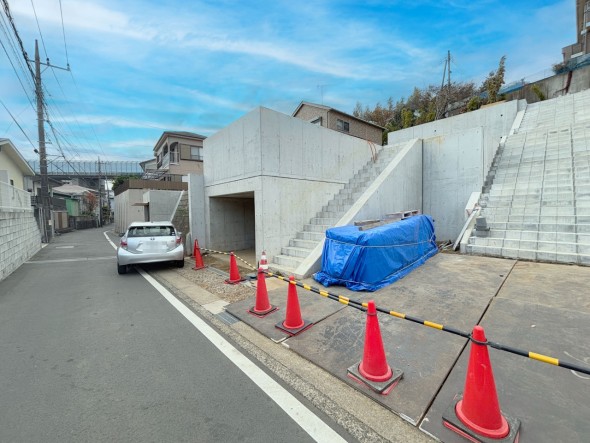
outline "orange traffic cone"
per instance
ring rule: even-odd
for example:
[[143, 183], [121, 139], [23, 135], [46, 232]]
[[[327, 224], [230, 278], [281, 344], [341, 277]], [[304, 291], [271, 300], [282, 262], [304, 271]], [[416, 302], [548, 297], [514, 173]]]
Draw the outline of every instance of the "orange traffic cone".
[[360, 363], [348, 368], [348, 376], [357, 381], [366, 385], [380, 394], [387, 395], [397, 384], [404, 374], [400, 369], [392, 369], [387, 362], [379, 326], [376, 307], [374, 301], [372, 300], [368, 302], [363, 359]]
[[463, 396], [457, 396], [455, 401], [442, 416], [444, 426], [472, 441], [486, 443], [491, 441], [498, 442], [518, 442], [520, 420], [502, 415], [500, 408], [484, 330], [481, 326], [475, 326], [472, 333], [472, 341], [465, 385]]
[[311, 326], [313, 324], [306, 320], [302, 319], [295, 281], [293, 276], [290, 276], [285, 320], [276, 324], [275, 326], [293, 336], [301, 332]]
[[230, 284], [236, 284], [240, 282], [246, 280], [240, 276], [236, 261], [235, 256], [233, 252], [230, 252], [230, 274], [229, 279], [225, 279], [225, 283]]
[[256, 298], [256, 302], [254, 307], [250, 308], [248, 312], [258, 317], [262, 318], [278, 309], [276, 306], [271, 305], [269, 301], [267, 289], [265, 281], [265, 275], [262, 269], [261, 265], [258, 270], [257, 281]]
[[194, 244], [193, 256], [195, 260], [195, 265], [193, 269], [198, 270], [202, 269], [206, 267], [204, 264], [200, 251], [200, 247], [199, 247], [197, 239], [195, 239]]

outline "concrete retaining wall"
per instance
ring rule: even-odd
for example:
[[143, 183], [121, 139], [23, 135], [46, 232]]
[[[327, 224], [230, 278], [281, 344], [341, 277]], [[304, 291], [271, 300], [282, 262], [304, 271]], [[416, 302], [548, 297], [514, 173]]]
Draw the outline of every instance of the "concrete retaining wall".
[[518, 112], [526, 107], [526, 102], [521, 100], [499, 103], [476, 111], [402, 130], [393, 132], [388, 135], [389, 145], [415, 138], [422, 138], [424, 142], [423, 187], [423, 212], [434, 217], [437, 240], [456, 240], [464, 222], [464, 208], [472, 192], [480, 191], [497, 150], [502, 137], [508, 135]]
[[[342, 226], [353, 224], [355, 220], [375, 219], [382, 218], [385, 214], [415, 209], [422, 210], [422, 181], [423, 149], [421, 140], [410, 140], [398, 154], [335, 225]], [[295, 275], [299, 278], [307, 277], [320, 270], [323, 247], [323, 240], [295, 271]]]
[[189, 217], [190, 235], [190, 251], [192, 254], [192, 248], [194, 244], [194, 239], [198, 240], [200, 247], [209, 247], [206, 235], [207, 231], [206, 227], [205, 206], [204, 175], [198, 174], [188, 174], [188, 181]]
[[[205, 208], [210, 249], [237, 249], [215, 233], [224, 232], [224, 227], [215, 225], [224, 221], [211, 210], [220, 211], [220, 205], [212, 209], [210, 200], [214, 197], [232, 197], [254, 199], [256, 250], [258, 256], [264, 248], [270, 257], [277, 255], [301, 227], [311, 219], [356, 172], [371, 159], [371, 150], [366, 141], [317, 126], [293, 117], [264, 108], [257, 108], [204, 141], [204, 154]], [[225, 237], [234, 237], [230, 230]]]
[[475, 128], [458, 133], [423, 139], [423, 169], [424, 173], [423, 188], [423, 212], [432, 216], [435, 221], [435, 231], [438, 241], [455, 240], [459, 234], [465, 221], [464, 216], [464, 208], [472, 192], [480, 191], [488, 169], [484, 164], [484, 128]]
[[143, 202], [143, 196], [144, 190], [140, 189], [129, 189], [115, 196], [114, 203], [115, 231], [118, 233], [124, 233], [131, 222], [138, 221], [145, 221], [145, 210], [144, 206], [133, 206], [134, 204]]
[[182, 191], [152, 190], [143, 192], [143, 203], [149, 203], [149, 221], [171, 221], [176, 207]]
[[3, 210], [0, 210], [0, 281], [4, 279], [34, 255], [41, 249], [41, 234], [32, 210], [28, 210], [15, 212]]

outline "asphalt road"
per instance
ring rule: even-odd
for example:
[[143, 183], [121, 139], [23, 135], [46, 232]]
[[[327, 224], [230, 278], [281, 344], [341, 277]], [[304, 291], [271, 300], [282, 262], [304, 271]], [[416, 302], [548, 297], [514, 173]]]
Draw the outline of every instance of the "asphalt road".
[[[305, 416], [292, 409], [288, 414], [181, 314], [138, 272], [120, 276], [116, 272], [115, 252], [103, 235], [105, 228], [73, 232], [60, 236], [0, 284], [0, 442], [126, 441], [161, 442], [191, 441], [198, 442], [300, 442], [339, 438], [332, 428], [346, 439], [351, 438], [319, 412], [307, 404], [303, 405], [321, 418], [321, 425], [300, 425]], [[278, 386], [274, 398], [291, 397]]]

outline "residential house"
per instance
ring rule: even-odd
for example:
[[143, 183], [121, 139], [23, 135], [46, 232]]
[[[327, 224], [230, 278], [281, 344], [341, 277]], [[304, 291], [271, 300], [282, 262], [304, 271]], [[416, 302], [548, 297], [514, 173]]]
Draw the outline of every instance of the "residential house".
[[182, 232], [188, 231], [188, 198], [187, 194], [188, 186], [184, 178], [190, 174], [202, 180], [203, 172], [203, 142], [206, 137], [195, 133], [179, 131], [165, 131], [160, 137], [153, 149], [154, 157], [139, 163], [144, 172], [141, 180], [127, 180], [115, 189], [114, 213], [115, 229], [119, 233], [123, 232], [132, 221], [173, 221]]
[[292, 116], [323, 127], [366, 140], [380, 146], [383, 144], [383, 132], [386, 129], [378, 125], [361, 119], [330, 107], [326, 106], [302, 101], [295, 110]]
[[171, 181], [181, 181], [181, 177], [190, 173], [199, 174], [203, 175], [203, 142], [206, 137], [195, 133], [187, 132], [165, 131], [159, 139], [153, 149], [153, 153], [156, 160], [155, 171], [151, 170], [153, 163], [149, 161], [143, 162], [143, 167], [149, 168], [145, 171], [150, 172], [151, 176], [144, 178]]
[[31, 195], [27, 190], [30, 179], [35, 173], [10, 140], [6, 139], [0, 139], [0, 249], [2, 253], [0, 257], [0, 280], [5, 278], [22, 264], [31, 258], [41, 248], [41, 235], [31, 203]]
[[35, 172], [30, 166], [10, 140], [2, 138], [0, 138], [0, 182], [6, 183], [19, 189], [27, 191], [30, 188], [31, 178], [35, 176]]
[[73, 184], [66, 184], [52, 188], [52, 216], [54, 229], [57, 231], [69, 229], [84, 229], [98, 226], [99, 204], [99, 199], [98, 192], [92, 189]]

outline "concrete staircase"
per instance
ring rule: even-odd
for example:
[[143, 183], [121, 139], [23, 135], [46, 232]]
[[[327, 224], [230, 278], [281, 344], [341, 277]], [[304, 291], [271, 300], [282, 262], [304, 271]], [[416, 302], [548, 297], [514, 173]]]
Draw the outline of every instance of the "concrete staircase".
[[399, 152], [403, 148], [403, 144], [391, 146], [384, 146], [378, 154], [375, 162], [371, 160], [365, 164], [323, 208], [289, 241], [289, 245], [282, 248], [280, 255], [274, 256], [269, 264], [270, 268], [285, 274], [292, 274], [295, 270], [313, 250], [325, 237], [325, 231], [329, 228], [334, 227], [342, 217]]
[[467, 247], [467, 253], [542, 261], [590, 265], [590, 90], [529, 105], [519, 128], [505, 139], [505, 143], [499, 147], [480, 199], [482, 210], [480, 215], [485, 217], [490, 230], [482, 237], [475, 229]]
[[192, 245], [186, 245], [186, 234], [190, 231], [189, 222], [189, 207], [188, 192], [182, 191], [178, 205], [174, 214], [171, 221], [174, 225], [182, 234], [183, 242], [185, 245], [185, 250], [188, 252], [192, 251]]

